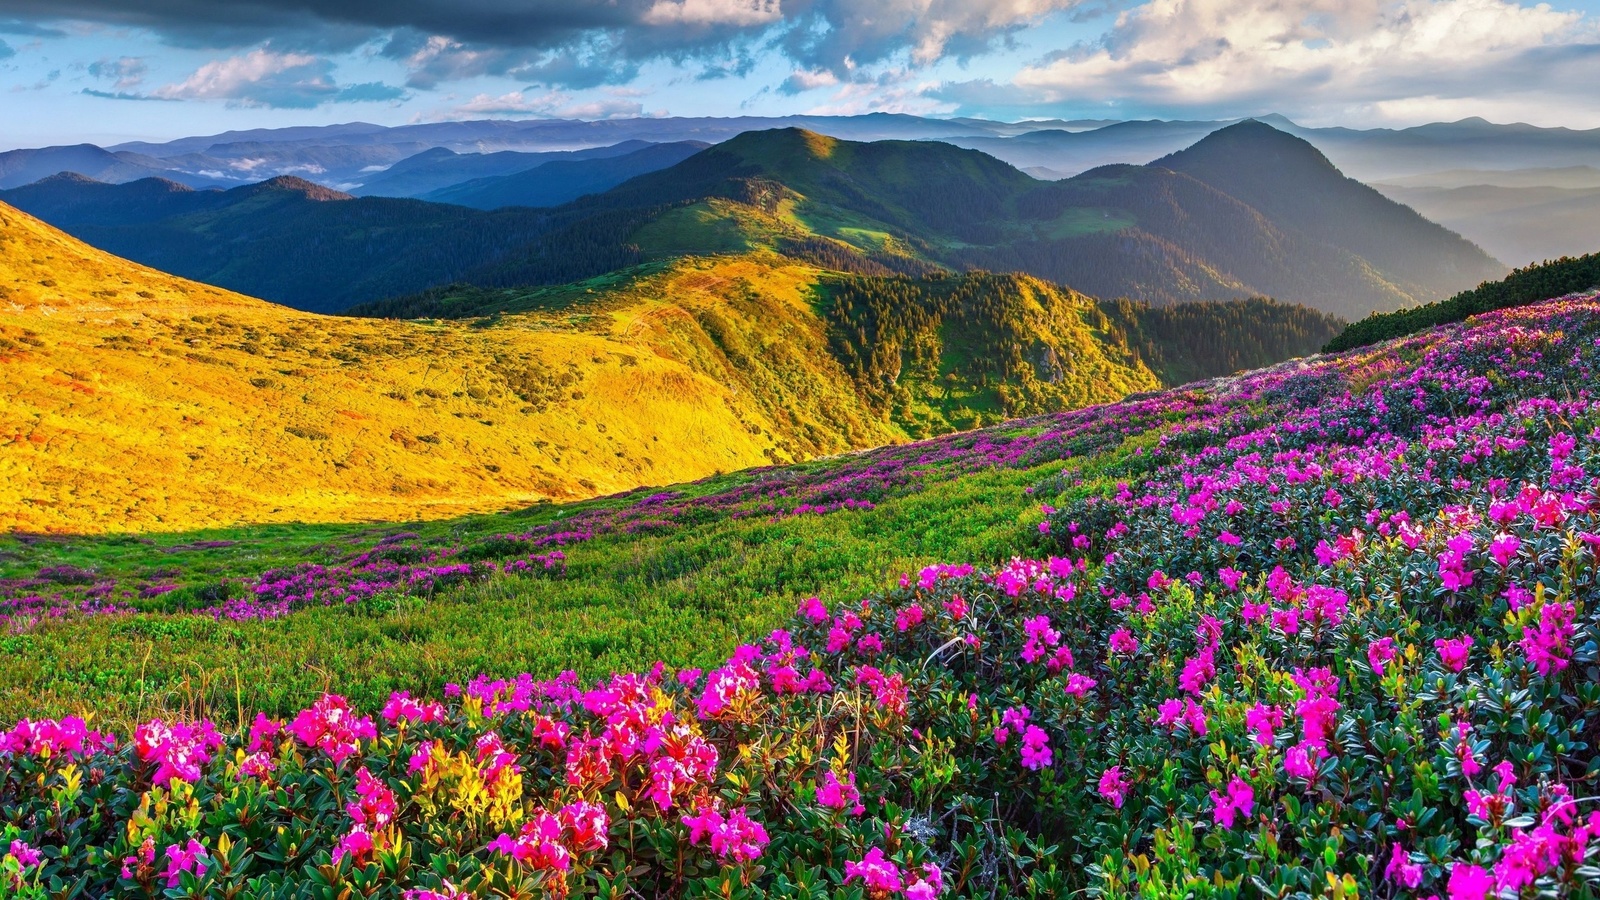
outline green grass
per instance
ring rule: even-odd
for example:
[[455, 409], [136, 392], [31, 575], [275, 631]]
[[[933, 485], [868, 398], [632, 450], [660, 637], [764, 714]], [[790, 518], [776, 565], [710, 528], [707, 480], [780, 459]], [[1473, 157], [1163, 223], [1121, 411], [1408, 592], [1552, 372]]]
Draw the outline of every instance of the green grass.
[[[1023, 489], [1061, 468], [1057, 462], [1030, 469], [992, 469], [937, 482], [866, 511], [792, 517], [725, 519], [657, 534], [604, 536], [569, 548], [569, 572], [563, 579], [499, 578], [426, 601], [412, 598], [382, 609], [369, 606], [308, 609], [276, 621], [228, 622], [180, 612], [45, 620], [29, 633], [0, 638], [0, 719], [97, 710], [102, 724], [126, 725], [157, 712], [179, 710], [232, 721], [240, 708], [289, 712], [334, 684], [364, 705], [378, 704], [393, 690], [437, 692], [441, 684], [482, 673], [550, 675], [570, 667], [587, 676], [647, 665], [658, 658], [674, 665], [713, 665], [738, 643], [776, 627], [806, 595], [847, 601], [883, 588], [902, 573], [936, 561], [996, 562], [1028, 543], [1038, 515]], [[464, 538], [527, 528], [582, 508], [633, 501], [614, 498], [569, 507], [542, 505], [521, 513], [403, 526], [284, 526], [219, 530], [147, 539], [115, 538], [0, 542], [1, 574], [16, 576], [46, 565], [70, 564], [118, 575], [181, 567], [192, 584], [244, 576], [293, 562], [339, 557], [401, 528], [431, 538]], [[719, 490], [751, 476], [739, 474], [686, 487], [689, 494]], [[225, 549], [166, 552], [197, 540], [237, 540]]]

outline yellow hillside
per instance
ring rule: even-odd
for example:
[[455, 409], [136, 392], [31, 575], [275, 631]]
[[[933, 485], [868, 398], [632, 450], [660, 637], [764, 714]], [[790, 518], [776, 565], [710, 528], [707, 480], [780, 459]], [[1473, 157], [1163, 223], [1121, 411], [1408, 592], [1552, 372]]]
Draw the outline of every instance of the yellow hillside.
[[[503, 313], [477, 319], [404, 321], [311, 315], [191, 282], [97, 251], [8, 206], [0, 209], [0, 530], [87, 532], [177, 530], [251, 522], [402, 520], [451, 516], [691, 480], [721, 471], [815, 457], [978, 423], [940, 411], [954, 398], [994, 391], [952, 383], [925, 352], [892, 350], [888, 375], [854, 380], [831, 350], [829, 326], [817, 306], [840, 276], [770, 254], [682, 259], [643, 270], [557, 288], [504, 292]], [[1083, 320], [1092, 303], [1028, 279], [1018, 288], [1023, 328], [1055, 341], [1028, 354], [1072, 361], [1047, 382], [1020, 385], [1014, 412], [1106, 401], [1157, 385], [1149, 370], [1106, 349]]]
[[85, 531], [177, 529], [251, 521], [320, 521], [436, 517], [554, 498], [591, 496], [647, 483], [670, 483], [769, 461], [770, 425], [745, 397], [682, 364], [600, 334], [559, 332], [521, 321], [480, 329], [308, 315], [166, 275], [94, 250], [22, 213], [0, 206], [0, 529]]

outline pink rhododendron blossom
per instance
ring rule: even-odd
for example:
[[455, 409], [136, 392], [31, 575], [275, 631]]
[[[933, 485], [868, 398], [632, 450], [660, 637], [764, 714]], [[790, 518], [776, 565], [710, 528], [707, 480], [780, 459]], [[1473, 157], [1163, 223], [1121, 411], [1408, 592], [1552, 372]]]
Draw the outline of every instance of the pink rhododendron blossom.
[[1254, 790], [1248, 783], [1234, 776], [1230, 781], [1224, 794], [1214, 790], [1209, 793], [1212, 801], [1214, 822], [1226, 829], [1233, 829], [1237, 816], [1248, 818], [1254, 813]]
[[866, 809], [860, 802], [861, 795], [856, 786], [856, 777], [854, 772], [848, 773], [844, 781], [840, 781], [831, 769], [824, 773], [822, 781], [817, 785], [816, 798], [818, 805], [841, 812], [848, 811], [850, 815], [861, 816]]
[[1138, 652], [1139, 644], [1130, 630], [1126, 628], [1119, 628], [1110, 635], [1108, 641], [1108, 648], [1113, 653], [1124, 655], [1131, 655]]
[[1439, 655], [1441, 663], [1447, 670], [1456, 673], [1463, 671], [1468, 661], [1470, 649], [1473, 645], [1473, 639], [1469, 634], [1453, 639], [1439, 639], [1434, 642]]
[[1409, 854], [1396, 842], [1392, 847], [1390, 859], [1385, 869], [1385, 878], [1406, 889], [1415, 889], [1420, 886], [1423, 874], [1422, 866], [1411, 862]]
[[1284, 722], [1284, 712], [1277, 707], [1258, 703], [1246, 712], [1246, 728], [1253, 732], [1255, 741], [1262, 746], [1274, 746], [1276, 739], [1276, 731], [1282, 727]]
[[1124, 779], [1122, 770], [1120, 766], [1112, 766], [1104, 771], [1098, 782], [1098, 793], [1116, 809], [1121, 809], [1125, 801], [1126, 795], [1130, 787], [1129, 783]]
[[166, 785], [174, 779], [192, 783], [200, 779], [203, 767], [209, 762], [212, 752], [223, 747], [225, 743], [209, 721], [193, 723], [180, 722], [166, 723], [158, 718], [136, 727], [134, 738], [134, 748], [139, 759], [146, 762], [155, 762], [158, 768], [152, 777], [152, 784]]
[[1394, 638], [1385, 637], [1371, 642], [1368, 646], [1367, 655], [1369, 665], [1373, 672], [1380, 677], [1385, 674], [1387, 663], [1397, 658], [1398, 654], [1394, 646]]
[[287, 729], [303, 744], [319, 749], [333, 760], [336, 766], [359, 751], [359, 740], [376, 740], [377, 732], [370, 718], [357, 715], [344, 697], [332, 694], [324, 694], [309, 708], [302, 710]]
[[1539, 609], [1538, 622], [1525, 627], [1519, 643], [1527, 659], [1541, 676], [1548, 676], [1553, 672], [1559, 672], [1567, 667], [1572, 656], [1571, 641], [1574, 631], [1575, 606], [1570, 602], [1548, 602]]
[[904, 883], [901, 869], [892, 861], [886, 858], [880, 848], [872, 847], [860, 861], [847, 861], [844, 867], [845, 883], [848, 884], [859, 879], [864, 889], [870, 894], [882, 893], [889, 894], [901, 891]]
[[695, 815], [683, 817], [684, 824], [690, 828], [690, 844], [708, 843], [713, 854], [724, 862], [738, 864], [749, 863], [759, 858], [769, 841], [768, 834], [761, 824], [751, 819], [741, 806], [724, 815], [715, 805], [708, 805]]
[[1463, 863], [1455, 863], [1451, 869], [1447, 888], [1449, 900], [1486, 900], [1494, 889], [1493, 878], [1483, 869], [1474, 865]]

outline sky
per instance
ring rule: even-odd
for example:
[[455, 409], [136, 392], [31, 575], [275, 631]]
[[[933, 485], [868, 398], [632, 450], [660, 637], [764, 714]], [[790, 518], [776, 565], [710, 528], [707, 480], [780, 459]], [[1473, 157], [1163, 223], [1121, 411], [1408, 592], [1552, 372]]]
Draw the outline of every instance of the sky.
[[879, 111], [994, 118], [1227, 118], [1277, 112], [1310, 126], [1397, 127], [1478, 116], [1494, 121], [1600, 128], [1600, 0], [1143, 0], [68, 0], [0, 0], [0, 148], [163, 139], [238, 129], [362, 121], [388, 125], [479, 118], [853, 114]]

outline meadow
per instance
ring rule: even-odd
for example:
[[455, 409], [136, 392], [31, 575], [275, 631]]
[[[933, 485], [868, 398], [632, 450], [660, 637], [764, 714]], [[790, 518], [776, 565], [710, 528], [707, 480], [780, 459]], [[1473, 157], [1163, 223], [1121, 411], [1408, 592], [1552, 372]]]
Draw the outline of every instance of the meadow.
[[1600, 889], [1595, 741], [1600, 735], [1596, 576], [1600, 554], [1600, 294], [1499, 311], [1366, 349], [918, 443], [517, 514], [403, 528], [263, 528], [140, 539], [11, 540], [4, 548], [6, 643], [0, 741], [3, 877], [20, 896], [525, 897], [1130, 897], [1582, 896]]

